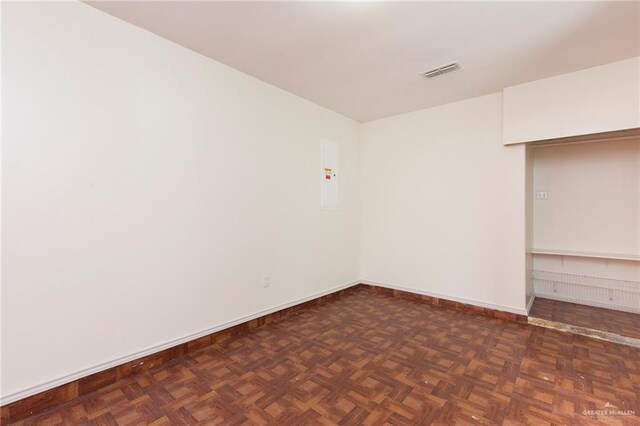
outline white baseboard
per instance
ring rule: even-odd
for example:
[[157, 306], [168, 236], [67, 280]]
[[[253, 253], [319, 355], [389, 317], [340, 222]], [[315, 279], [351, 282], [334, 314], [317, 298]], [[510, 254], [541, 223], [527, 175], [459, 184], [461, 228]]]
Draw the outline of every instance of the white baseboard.
[[530, 297], [526, 307], [527, 315], [528, 315], [534, 302], [536, 297], [535, 294], [532, 294], [531, 297]]
[[196, 339], [275, 312], [357, 285], [362, 281], [359, 280], [330, 289], [304, 298], [293, 301], [231, 321], [176, 339], [149, 348], [141, 351], [84, 369], [27, 389], [0, 397], [0, 406], [2, 406], [32, 396], [39, 393], [74, 381], [90, 375], [94, 374], [139, 358], [144, 357], [186, 342]]
[[468, 299], [448, 295], [425, 291], [421, 289], [412, 288], [366, 279], [360, 281], [364, 284], [368, 284], [387, 288], [415, 293], [428, 296], [449, 300], [471, 305], [502, 311], [523, 315], [527, 315], [527, 311], [517, 308], [499, 305]]

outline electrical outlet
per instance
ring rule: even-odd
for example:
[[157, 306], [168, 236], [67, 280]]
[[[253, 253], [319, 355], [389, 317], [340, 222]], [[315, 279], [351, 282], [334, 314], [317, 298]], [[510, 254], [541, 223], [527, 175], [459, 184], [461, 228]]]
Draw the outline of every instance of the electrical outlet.
[[549, 198], [549, 192], [547, 191], [537, 191], [536, 195], [536, 199], [541, 200], [545, 200]]
[[264, 276], [263, 283], [263, 287], [266, 288], [270, 286], [270, 276]]

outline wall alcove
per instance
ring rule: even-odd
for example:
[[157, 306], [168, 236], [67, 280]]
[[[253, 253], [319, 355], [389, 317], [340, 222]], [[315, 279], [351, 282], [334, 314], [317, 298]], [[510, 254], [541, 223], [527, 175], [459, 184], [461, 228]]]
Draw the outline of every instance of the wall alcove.
[[[544, 303], [539, 299], [556, 301], [553, 310], [566, 310], [558, 301], [622, 312], [614, 315], [627, 315], [625, 321], [640, 321], [640, 128], [548, 140], [529, 143], [527, 147], [527, 228], [528, 286], [530, 314], [538, 316], [544, 309], [537, 305]], [[595, 329], [617, 332], [615, 324], [603, 324]], [[595, 310], [592, 316], [587, 309], [574, 316], [598, 317]], [[587, 327], [591, 325], [588, 320], [583, 324], [574, 324]]]

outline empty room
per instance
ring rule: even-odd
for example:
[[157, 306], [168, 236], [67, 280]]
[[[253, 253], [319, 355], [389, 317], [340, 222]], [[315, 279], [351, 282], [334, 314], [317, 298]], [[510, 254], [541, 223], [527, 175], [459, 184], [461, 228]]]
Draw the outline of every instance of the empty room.
[[541, 425], [640, 424], [640, 2], [583, 1], [7, 1], [1, 0], [0, 416], [1, 425]]

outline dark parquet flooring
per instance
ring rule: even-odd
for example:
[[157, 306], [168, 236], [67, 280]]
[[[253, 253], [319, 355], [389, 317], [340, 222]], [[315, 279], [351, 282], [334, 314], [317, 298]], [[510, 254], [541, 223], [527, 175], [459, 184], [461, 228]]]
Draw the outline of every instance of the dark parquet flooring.
[[547, 320], [614, 333], [627, 337], [640, 338], [640, 314], [620, 311], [566, 302], [540, 298], [536, 298], [531, 308], [530, 316]]
[[173, 425], [184, 424], [262, 424], [285, 425], [318, 424], [381, 424], [404, 425], [448, 424], [474, 425], [557, 424], [640, 424], [640, 349], [620, 345], [510, 321], [467, 314], [358, 289], [335, 301], [300, 311], [297, 315], [275, 322], [123, 380], [19, 424]]

